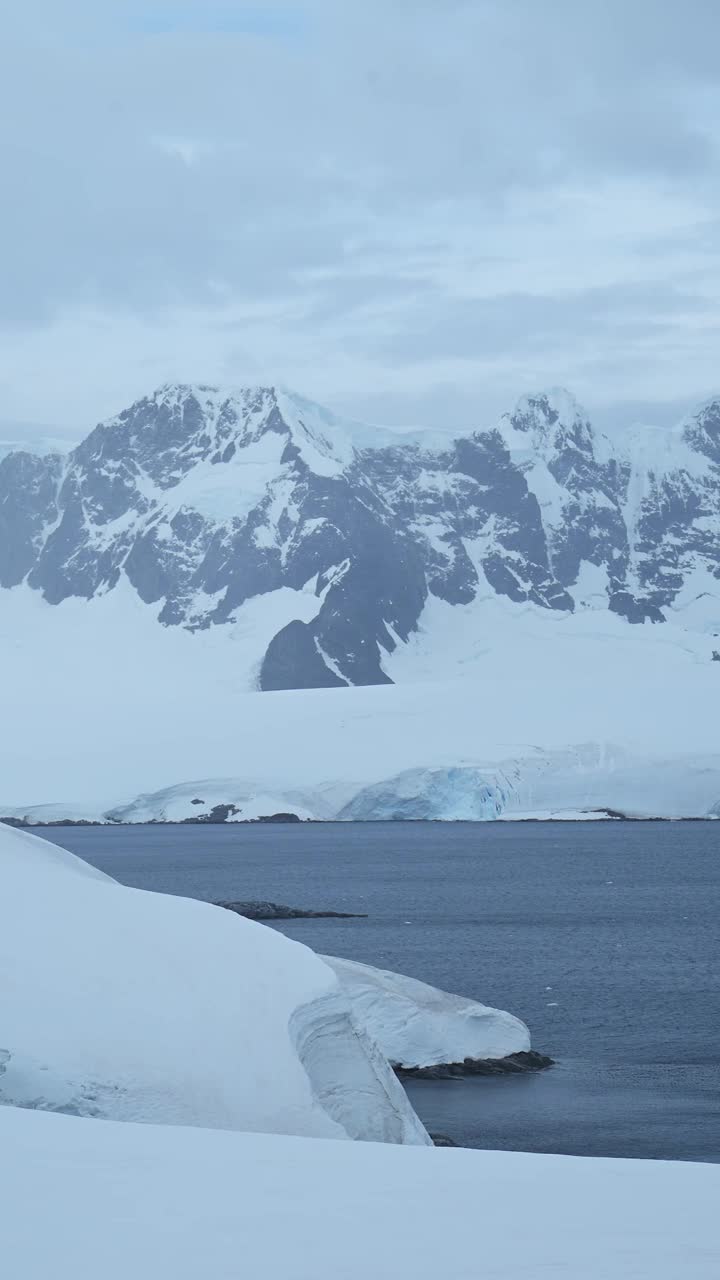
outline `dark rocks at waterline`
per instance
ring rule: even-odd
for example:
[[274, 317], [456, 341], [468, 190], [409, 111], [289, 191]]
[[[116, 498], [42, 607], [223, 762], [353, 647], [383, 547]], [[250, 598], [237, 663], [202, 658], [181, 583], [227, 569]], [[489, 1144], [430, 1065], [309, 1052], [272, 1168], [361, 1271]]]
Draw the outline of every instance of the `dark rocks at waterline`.
[[[232, 821], [247, 823], [298, 823], [303, 820], [296, 814], [289, 812], [282, 812], [266, 815], [261, 815], [256, 818], [246, 819], [237, 816], [243, 812], [240, 808], [231, 803], [214, 805], [208, 813], [191, 816], [181, 820], [182, 824], [192, 825], [209, 824], [222, 824]], [[200, 799], [192, 799], [191, 804], [196, 805], [205, 803]]]
[[430, 1137], [435, 1147], [458, 1148], [460, 1144], [459, 1144], [449, 1137], [441, 1134], [434, 1134], [430, 1133]]
[[27, 818], [20, 818], [12, 816], [0, 816], [0, 825], [6, 825], [18, 829], [80, 827], [99, 827], [113, 824], [101, 820], [71, 819], [59, 819], [51, 821], [43, 821]]
[[[207, 813], [189, 817], [181, 820], [182, 825], [222, 824], [239, 814], [241, 810], [233, 804], [217, 804]], [[193, 799], [191, 803], [195, 805], [202, 804], [202, 800]]]
[[473, 1075], [486, 1076], [494, 1076], [506, 1074], [519, 1074], [540, 1071], [554, 1065], [554, 1060], [546, 1055], [531, 1050], [521, 1052], [499, 1059], [478, 1059], [466, 1058], [463, 1062], [440, 1064], [424, 1067], [406, 1067], [395, 1065], [394, 1069], [396, 1074], [401, 1080], [459, 1078]]
[[280, 812], [268, 815], [261, 815], [253, 821], [260, 823], [299, 823], [303, 821], [297, 814], [290, 812]]
[[234, 912], [246, 918], [258, 921], [276, 920], [333, 918], [340, 919], [367, 919], [366, 915], [359, 913], [342, 912], [330, 910], [314, 910], [295, 908], [271, 902], [253, 901], [222, 901], [215, 904], [218, 906]]

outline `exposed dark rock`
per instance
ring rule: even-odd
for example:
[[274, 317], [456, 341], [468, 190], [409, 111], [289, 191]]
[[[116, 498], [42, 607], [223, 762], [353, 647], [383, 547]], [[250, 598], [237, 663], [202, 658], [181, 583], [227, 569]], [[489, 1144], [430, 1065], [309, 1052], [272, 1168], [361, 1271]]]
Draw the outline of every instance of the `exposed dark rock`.
[[[215, 805], [209, 813], [192, 816], [179, 820], [183, 824], [221, 824], [231, 820], [245, 824], [252, 823], [298, 823], [303, 820], [296, 814], [289, 812], [280, 812], [269, 815], [261, 815], [256, 818], [248, 819], [237, 819], [242, 809], [231, 803]], [[192, 800], [192, 804], [203, 804], [203, 800]]]
[[241, 915], [246, 918], [261, 921], [267, 920], [336, 918], [341, 919], [368, 918], [365, 914], [343, 912], [328, 910], [314, 910], [295, 908], [267, 901], [219, 901], [216, 905]]
[[57, 518], [57, 494], [61, 465], [60, 457], [41, 458], [24, 452], [14, 452], [0, 460], [0, 587], [12, 587], [20, 583], [34, 566], [46, 539], [48, 529]]
[[214, 806], [209, 813], [190, 817], [181, 820], [183, 824], [223, 824], [242, 811], [232, 803], [228, 804], [219, 804]]
[[43, 822], [8, 816], [0, 816], [0, 823], [19, 829], [29, 829], [37, 827], [90, 827], [112, 825], [119, 825], [111, 822], [98, 821], [82, 819], [61, 819]]
[[459, 1144], [449, 1137], [445, 1135], [431, 1133], [430, 1136], [434, 1146], [448, 1148], [458, 1148], [460, 1144]]
[[[602, 817], [608, 820], [631, 822], [652, 822], [675, 821], [675, 819], [671, 819], [653, 816], [634, 815], [610, 808], [602, 808], [604, 809], [592, 810], [590, 812], [602, 815]], [[696, 821], [703, 819], [689, 818], [682, 821]]]
[[299, 823], [303, 820], [297, 814], [290, 812], [280, 812], [269, 815], [261, 815], [255, 820], [260, 823]]
[[499, 1059], [475, 1059], [467, 1058], [463, 1062], [442, 1064], [425, 1067], [408, 1067], [394, 1066], [395, 1071], [400, 1079], [437, 1079], [462, 1077], [471, 1075], [492, 1076], [533, 1072], [545, 1069], [553, 1065], [553, 1059], [536, 1051], [531, 1050], [521, 1052]]
[[274, 636], [268, 647], [262, 665], [260, 677], [261, 689], [268, 691], [302, 687], [322, 688], [329, 687], [341, 687], [349, 683], [330, 670], [319, 653], [311, 627], [300, 620], [294, 620]]

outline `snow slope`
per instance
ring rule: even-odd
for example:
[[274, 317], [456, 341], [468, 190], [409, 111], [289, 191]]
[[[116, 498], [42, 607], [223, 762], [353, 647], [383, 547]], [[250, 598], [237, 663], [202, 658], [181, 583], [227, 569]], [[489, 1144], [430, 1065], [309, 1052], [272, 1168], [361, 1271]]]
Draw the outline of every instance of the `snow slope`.
[[527, 1280], [713, 1280], [717, 1272], [720, 1165], [573, 1158], [461, 1150], [427, 1150], [143, 1125], [80, 1122], [75, 1118], [0, 1108], [0, 1232], [4, 1267], [13, 1280], [46, 1280], [50, 1275], [83, 1280], [138, 1280], [258, 1277], [275, 1280]]
[[0, 826], [0, 971], [3, 975], [0, 1046], [7, 1055], [0, 1080], [0, 1102], [99, 1118], [422, 1144], [430, 1142], [382, 1054], [353, 1024], [348, 1004], [331, 969], [309, 950], [274, 931], [207, 904], [123, 887], [68, 853], [36, 837]]
[[325, 956], [325, 960], [337, 975], [352, 1004], [353, 1017], [379, 1046], [393, 1066], [422, 1067], [462, 1062], [466, 1059], [497, 1059], [530, 1049], [530, 1034], [525, 1024], [511, 1014], [485, 1006], [467, 998], [447, 993], [415, 979], [356, 962]]
[[[707, 647], [720, 642], [690, 626], [690, 613], [707, 628], [718, 598], [699, 582], [663, 626], [631, 626], [615, 613], [589, 608], [570, 615], [500, 596], [480, 578], [477, 598], [462, 606], [429, 596], [415, 633], [383, 661], [394, 686], [252, 693], [267, 644], [279, 626], [312, 620], [321, 604], [312, 582], [299, 591], [286, 586], [246, 601], [225, 626], [196, 631], [158, 625], [153, 607], [144, 604], [126, 582], [89, 601], [74, 597], [52, 606], [25, 585], [0, 593], [0, 644], [4, 665], [1, 714], [13, 731], [0, 742], [0, 815], [24, 814], [47, 804], [44, 816], [97, 817], [110, 810], [133, 820], [198, 816], [192, 799], [237, 804], [245, 818], [283, 809], [318, 818], [333, 817], [355, 802], [345, 816], [384, 817], [401, 797], [397, 777], [419, 769], [423, 778], [402, 780], [411, 790], [408, 817], [494, 817], [497, 797], [482, 786], [531, 756], [546, 765], [522, 776], [554, 778], [551, 795], [502, 782], [501, 813], [609, 807], [649, 814], [700, 815], [720, 801], [717, 771], [720, 664], [708, 661]], [[354, 800], [366, 787], [389, 783], [390, 805]], [[613, 744], [602, 768], [587, 760], [584, 743]], [[577, 589], [591, 603], [601, 570], [595, 569]], [[468, 773], [450, 776], [448, 770], [478, 769], [479, 787]], [[631, 773], [638, 787], [624, 785]]]

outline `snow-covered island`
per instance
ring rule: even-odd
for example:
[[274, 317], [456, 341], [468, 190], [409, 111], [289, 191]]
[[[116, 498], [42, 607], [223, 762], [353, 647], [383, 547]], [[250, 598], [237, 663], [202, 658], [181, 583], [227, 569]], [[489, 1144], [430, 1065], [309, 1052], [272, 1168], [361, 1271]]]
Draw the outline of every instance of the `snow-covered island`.
[[[295, 821], [574, 821], [632, 819], [714, 819], [720, 816], [720, 754], [714, 752], [641, 750], [606, 741], [563, 747], [515, 745], [488, 739], [488, 726], [503, 719], [502, 689], [495, 691], [496, 704], [482, 705], [479, 690], [450, 685], [424, 690], [421, 699], [413, 688], [374, 688], [324, 692], [309, 706], [305, 692], [248, 695], [242, 707], [246, 736], [226, 749], [244, 766], [242, 776], [195, 779], [110, 803], [98, 798], [19, 805], [0, 799], [0, 821], [27, 827], [64, 824], [225, 823]], [[418, 758], [419, 754], [439, 761], [377, 776], [382, 766]], [[185, 739], [180, 732], [163, 757], [169, 769]], [[546, 737], [555, 727], [548, 709], [548, 721], [537, 733]], [[217, 750], [214, 738], [202, 738], [204, 750]], [[307, 734], [308, 714], [317, 730], [309, 739]], [[146, 768], [157, 771], [157, 761]]]
[[387, 1060], [410, 1066], [470, 1054], [499, 1055], [529, 1047], [528, 1029], [511, 1015], [441, 993], [413, 980], [336, 959], [327, 961], [270, 929], [208, 904], [123, 887], [65, 851], [32, 835], [0, 826], [0, 1230], [3, 1264], [13, 1279], [142, 1280], [267, 1276], [269, 1280], [363, 1280], [376, 1277], [520, 1280], [530, 1274], [621, 1280], [709, 1280], [716, 1248], [720, 1166], [434, 1149]]

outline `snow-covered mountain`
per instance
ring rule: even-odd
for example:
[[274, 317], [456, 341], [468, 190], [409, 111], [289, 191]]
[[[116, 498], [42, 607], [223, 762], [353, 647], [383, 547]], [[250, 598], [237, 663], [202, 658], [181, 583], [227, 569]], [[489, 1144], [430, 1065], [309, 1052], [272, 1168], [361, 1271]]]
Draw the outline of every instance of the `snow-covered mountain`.
[[[404, 677], [397, 656], [414, 636], [431, 634], [438, 602], [457, 610], [457, 631], [468, 632], [468, 609], [495, 598], [567, 618], [588, 611], [608, 611], [629, 623], [679, 623], [698, 658], [711, 661], [720, 619], [720, 400], [712, 400], [674, 431], [636, 430], [620, 448], [594, 430], [571, 395], [561, 390], [525, 397], [496, 426], [456, 438], [413, 437], [347, 422], [302, 398], [267, 387], [228, 391], [206, 386], [166, 386], [96, 428], [68, 456], [12, 452], [0, 462], [0, 587], [17, 588], [21, 583], [55, 607], [128, 589], [164, 628], [182, 628], [192, 633], [227, 627], [247, 632], [247, 618], [262, 619], [246, 685], [266, 690], [388, 683]], [[446, 646], [447, 621], [433, 655], [437, 678], [456, 674]], [[483, 630], [483, 609], [473, 612], [474, 628]]]
[[227, 804], [243, 819], [289, 810], [303, 817], [502, 817], [615, 809], [634, 814], [700, 816], [720, 810], [716, 724], [720, 707], [720, 571], [720, 400], [709, 402], [675, 430], [637, 429], [619, 444], [596, 432], [567, 391], [525, 397], [493, 427], [465, 436], [405, 435], [346, 421], [294, 395], [276, 390], [167, 386], [98, 427], [68, 455], [13, 452], [0, 461], [0, 648], [3, 722], [11, 726], [0, 750], [0, 816], [184, 818]]

